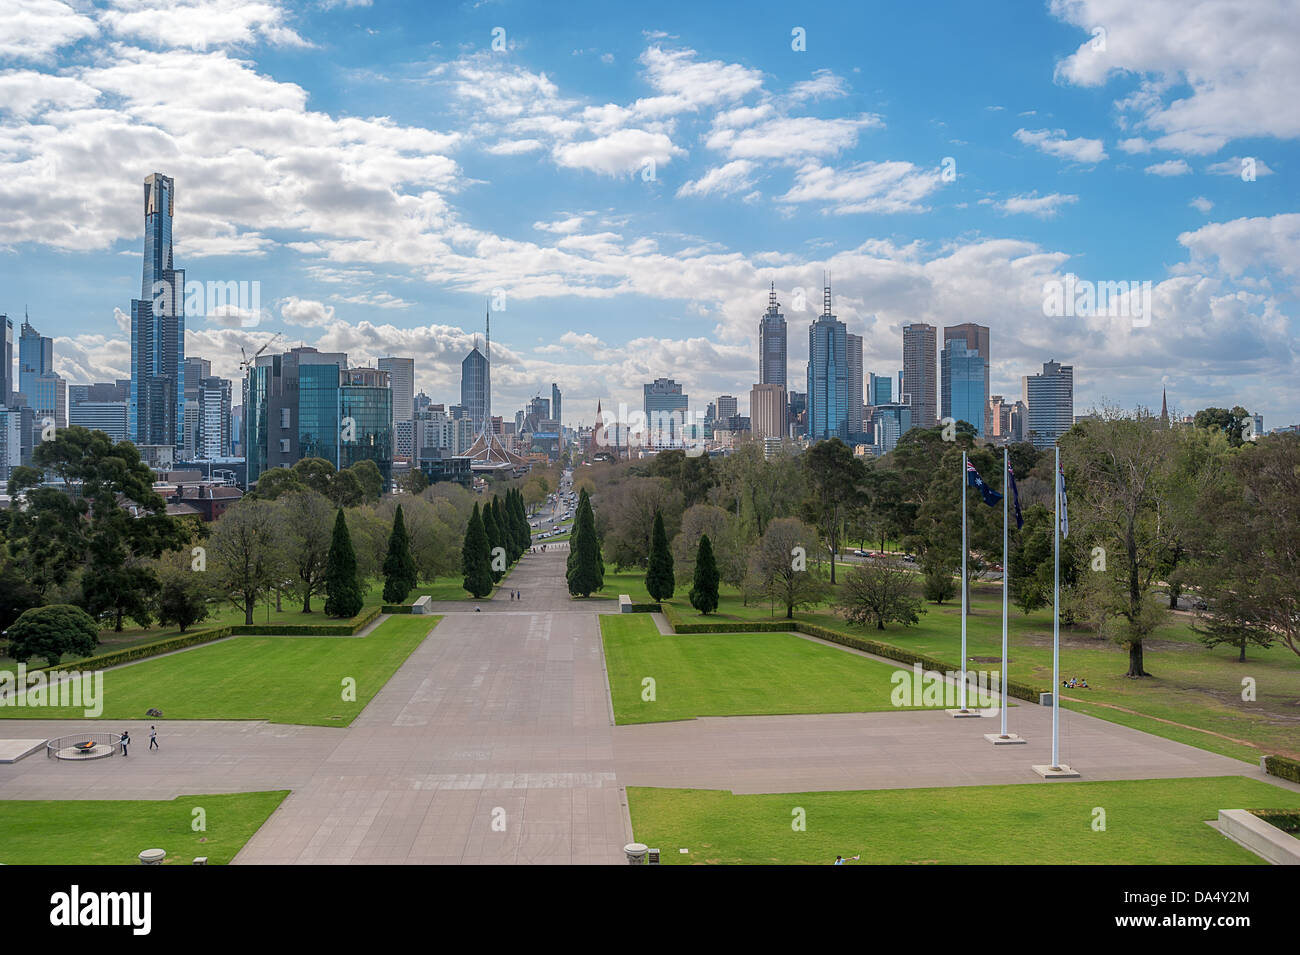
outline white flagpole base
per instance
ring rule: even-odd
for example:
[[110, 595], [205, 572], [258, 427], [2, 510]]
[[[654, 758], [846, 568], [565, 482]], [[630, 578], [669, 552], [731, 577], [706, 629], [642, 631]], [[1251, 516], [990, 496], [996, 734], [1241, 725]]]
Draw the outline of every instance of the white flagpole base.
[[980, 710], [972, 709], [948, 709], [944, 712], [955, 718], [979, 718], [984, 715]]
[[984, 738], [989, 742], [995, 745], [1002, 745], [1023, 744], [1028, 743], [1026, 739], [1021, 737], [1016, 734], [1008, 734], [1004, 736], [999, 734], [984, 734]]
[[1067, 764], [1061, 764], [1057, 766], [1043, 765], [1033, 765], [1032, 768], [1036, 773], [1046, 779], [1071, 778], [1076, 778], [1080, 777], [1080, 773], [1071, 769]]

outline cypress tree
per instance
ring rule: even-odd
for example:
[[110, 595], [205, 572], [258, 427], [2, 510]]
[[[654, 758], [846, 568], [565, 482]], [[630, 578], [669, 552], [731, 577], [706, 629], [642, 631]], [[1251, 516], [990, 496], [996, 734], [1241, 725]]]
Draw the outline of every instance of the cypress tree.
[[660, 601], [672, 598], [675, 588], [674, 563], [668, 542], [661, 513], [656, 509], [654, 520], [645, 580], [647, 590], [653, 600]]
[[397, 604], [404, 602], [408, 595], [418, 582], [418, 576], [415, 564], [410, 551], [410, 540], [405, 527], [403, 510], [400, 503], [396, 510], [389, 542], [387, 555], [383, 567], [385, 579], [383, 598], [386, 603]]
[[719, 575], [714, 557], [711, 543], [707, 535], [702, 535], [698, 547], [696, 558], [693, 584], [689, 597], [691, 605], [703, 615], [715, 611], [719, 602]]
[[330, 548], [328, 553], [325, 577], [326, 600], [324, 609], [327, 616], [340, 618], [352, 618], [362, 610], [363, 598], [357, 571], [355, 553], [342, 508], [338, 508]]
[[580, 498], [570, 542], [567, 577], [570, 595], [586, 597], [603, 587], [603, 563], [594, 524], [594, 515], [585, 489]]
[[521, 554], [527, 551], [531, 543], [531, 529], [527, 516], [521, 490], [515, 488], [512, 494], [516, 532], [519, 548]]
[[506, 551], [508, 563], [512, 564], [519, 558], [519, 550], [517, 544], [517, 536], [506, 502], [494, 496], [493, 503], [494, 517], [501, 531], [502, 545]]
[[467, 525], [462, 551], [462, 568], [464, 576], [464, 589], [476, 598], [481, 598], [491, 593], [492, 583], [490, 568], [489, 543], [477, 501]]

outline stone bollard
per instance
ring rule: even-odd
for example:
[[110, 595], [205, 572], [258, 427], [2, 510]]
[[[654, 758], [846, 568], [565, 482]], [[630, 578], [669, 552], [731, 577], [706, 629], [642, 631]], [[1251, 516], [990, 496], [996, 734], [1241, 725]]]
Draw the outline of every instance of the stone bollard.
[[645, 858], [649, 848], [646, 845], [638, 843], [631, 843], [624, 846], [624, 849], [629, 865], [641, 865], [645, 864]]
[[167, 853], [162, 849], [154, 848], [152, 849], [147, 849], [139, 853], [139, 858], [142, 865], [162, 865]]

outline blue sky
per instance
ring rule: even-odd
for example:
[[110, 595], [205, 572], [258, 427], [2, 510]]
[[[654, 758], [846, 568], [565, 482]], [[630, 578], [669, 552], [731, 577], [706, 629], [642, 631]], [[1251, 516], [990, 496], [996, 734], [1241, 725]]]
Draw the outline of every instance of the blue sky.
[[[140, 284], [141, 180], [155, 170], [177, 178], [177, 262], [193, 281], [260, 281], [259, 313], [190, 316], [186, 348], [233, 377], [241, 346], [253, 351], [272, 337], [347, 352], [359, 364], [390, 353], [415, 356], [418, 385], [438, 400], [457, 401], [459, 364], [494, 297], [494, 411], [508, 413], [555, 380], [565, 393], [565, 423], [592, 422], [596, 401], [637, 403], [641, 381], [675, 376], [700, 405], [723, 392], [746, 399], [755, 374], [755, 327], [773, 280], [790, 324], [792, 383], [802, 379], [809, 313], [791, 308], [800, 288], [816, 308], [823, 271], [831, 271], [836, 313], [864, 338], [866, 370], [896, 374], [904, 322], [990, 325], [993, 392], [1019, 397], [1020, 379], [1049, 358], [1075, 363], [1076, 413], [1099, 403], [1158, 405], [1162, 386], [1177, 410], [1241, 403], [1264, 414], [1267, 428], [1298, 421], [1300, 219], [1294, 178], [1300, 129], [1300, 13], [1294, 0], [1129, 3], [1107, 0], [1030, 4], [436, 4], [281, 4], [271, 0], [73, 2], [20, 0], [0, 34], [0, 197], [9, 223], [0, 248], [0, 309], [55, 337], [58, 366], [70, 382], [125, 377], [130, 347], [123, 319]], [[1043, 285], [1070, 272], [1089, 282], [1152, 282], [1153, 320], [1044, 316]]]

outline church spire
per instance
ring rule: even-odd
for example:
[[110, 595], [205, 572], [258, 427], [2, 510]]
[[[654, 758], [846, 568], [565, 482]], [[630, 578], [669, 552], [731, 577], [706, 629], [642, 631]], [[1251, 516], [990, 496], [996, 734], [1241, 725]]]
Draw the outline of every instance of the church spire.
[[1168, 422], [1167, 391], [1166, 389], [1162, 388], [1162, 404], [1161, 417], [1164, 422]]

